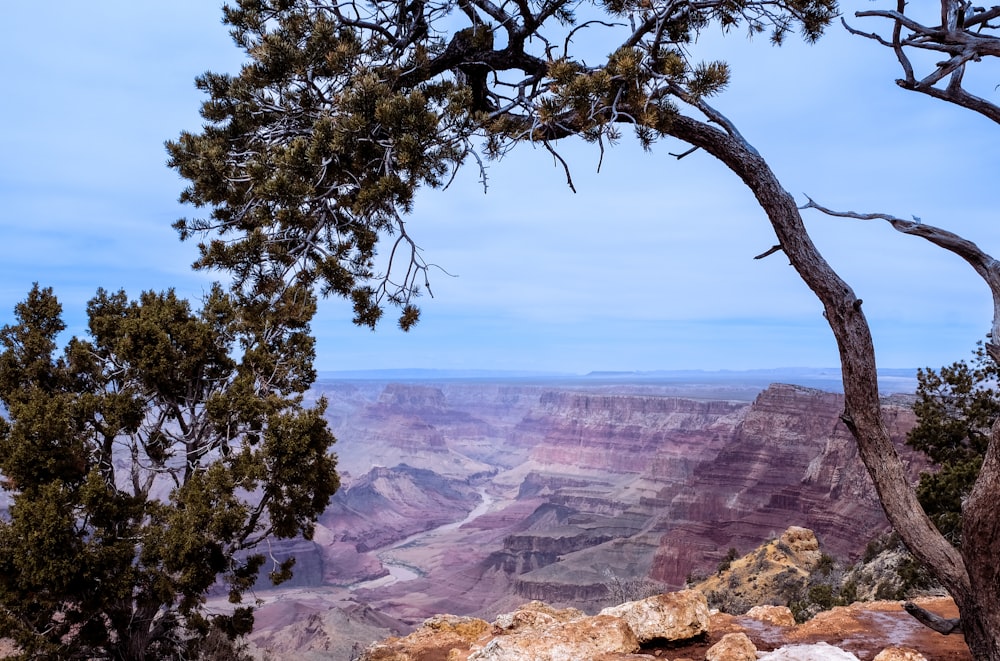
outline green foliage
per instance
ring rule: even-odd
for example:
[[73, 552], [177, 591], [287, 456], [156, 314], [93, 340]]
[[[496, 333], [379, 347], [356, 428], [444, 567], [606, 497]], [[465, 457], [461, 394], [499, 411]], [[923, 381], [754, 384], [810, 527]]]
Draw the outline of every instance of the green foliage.
[[732, 561], [736, 560], [739, 556], [737, 549], [734, 547], [730, 547], [724, 559], [720, 563], [717, 569], [717, 575], [731, 568]]
[[913, 407], [919, 421], [907, 438], [908, 444], [926, 454], [938, 469], [923, 474], [917, 491], [920, 503], [945, 537], [957, 546], [961, 541], [961, 521], [962, 501], [976, 480], [990, 436], [992, 425], [1000, 413], [1000, 393], [997, 389], [999, 370], [979, 343], [972, 365], [962, 360], [937, 371], [930, 369], [918, 371], [917, 401]]
[[813, 571], [822, 576], [828, 576], [835, 570], [835, 561], [833, 557], [825, 553], [822, 553], [818, 562]]
[[203, 638], [217, 630], [231, 637], [249, 631], [253, 620], [250, 607], [211, 621], [200, 613], [207, 591], [221, 579], [235, 603], [254, 582], [265, 558], [252, 550], [265, 537], [311, 536], [313, 523], [339, 484], [329, 449], [334, 440], [322, 420], [325, 401], [304, 409], [301, 395], [312, 381], [312, 345], [307, 322], [310, 304], [278, 305], [268, 318], [246, 313], [216, 286], [197, 312], [171, 292], [146, 292], [133, 302], [123, 293], [98, 292], [88, 305], [89, 338], [71, 338], [60, 353], [61, 308], [51, 290], [36, 286], [15, 310], [16, 323], [0, 328], [0, 399], [9, 414], [0, 431], [0, 470], [12, 499], [8, 519], [0, 523], [0, 635], [12, 638], [27, 655], [67, 659], [100, 658], [149, 659], [198, 654]]
[[[498, 159], [519, 142], [539, 143], [554, 153], [553, 142], [572, 135], [601, 144], [617, 140], [621, 124], [630, 125], [647, 148], [672, 124], [681, 103], [711, 114], [703, 100], [726, 87], [730, 71], [724, 62], [691, 63], [688, 45], [714, 22], [726, 30], [744, 25], [750, 35], [770, 30], [775, 42], [797, 27], [807, 39], [815, 39], [838, 12], [834, 0], [712, 0], [695, 4], [661, 0], [599, 0], [588, 5], [569, 0], [535, 3], [452, 3], [310, 0], [237, 0], [224, 8], [224, 19], [247, 60], [237, 75], [206, 73], [196, 82], [208, 97], [200, 110], [207, 123], [200, 133], [185, 133], [167, 144], [170, 165], [189, 183], [180, 199], [207, 213], [175, 223], [182, 239], [201, 238], [197, 268], [225, 270], [242, 296], [272, 302], [289, 286], [347, 298], [354, 304], [354, 322], [374, 328], [387, 306], [399, 307], [399, 327], [409, 330], [420, 318], [414, 299], [429, 288], [428, 265], [404, 223], [420, 187], [441, 187], [472, 154], [486, 183], [486, 170], [479, 152]], [[593, 66], [573, 49], [583, 33], [607, 35], [607, 61]], [[382, 240], [390, 245], [380, 259], [377, 249]], [[630, 20], [635, 32], [618, 30]]]
[[868, 544], [860, 561], [847, 571], [841, 587], [841, 595], [847, 595], [847, 604], [862, 598], [899, 600], [912, 598], [926, 593], [939, 587], [927, 570], [920, 565], [904, 546], [897, 532], [889, 532], [873, 538]]
[[818, 613], [839, 606], [849, 605], [857, 600], [857, 585], [849, 580], [843, 580], [843, 572], [839, 569], [831, 556], [823, 554], [819, 562], [807, 579], [796, 585], [790, 585], [785, 594], [786, 604], [798, 623], [810, 619]]

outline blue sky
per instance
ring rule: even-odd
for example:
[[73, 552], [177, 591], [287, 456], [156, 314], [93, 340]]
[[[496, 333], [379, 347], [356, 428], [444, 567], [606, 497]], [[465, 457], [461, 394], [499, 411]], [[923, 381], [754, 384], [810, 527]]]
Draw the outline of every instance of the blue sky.
[[[597, 149], [581, 144], [564, 144], [578, 192], [573, 194], [547, 152], [525, 147], [490, 168], [486, 195], [470, 168], [447, 190], [421, 194], [409, 225], [427, 260], [447, 269], [432, 279], [434, 299], [424, 297], [422, 322], [406, 335], [388, 321], [374, 333], [351, 325], [348, 304], [326, 299], [315, 323], [319, 369], [340, 370], [423, 367], [565, 371], [683, 369], [733, 369], [837, 365], [835, 345], [817, 303], [779, 253], [759, 262], [751, 258], [776, 242], [765, 218], [740, 181], [700, 152], [677, 161], [668, 155], [685, 147], [665, 140], [647, 154], [626, 139], [606, 154], [599, 174]], [[34, 281], [56, 289], [72, 333], [83, 333], [85, 303], [98, 287], [138, 292], [171, 287], [195, 299], [207, 289], [213, 275], [189, 271], [196, 246], [179, 242], [169, 224], [192, 211], [175, 202], [184, 182], [166, 166], [163, 142], [200, 125], [194, 77], [205, 70], [236, 71], [240, 61], [213, 2], [134, 3], [107, 0], [101, 3], [14, 3], [5, 13], [7, 28], [0, 50], [7, 95], [0, 109], [0, 318], [5, 324]], [[815, 47], [791, 42], [779, 49], [738, 36], [707, 35], [696, 52], [730, 61], [734, 82], [715, 102], [770, 162], [788, 190], [835, 208], [914, 215], [967, 236], [987, 250], [1000, 255], [1000, 226], [995, 221], [995, 179], [1000, 160], [998, 127], [966, 111], [900, 90], [892, 53], [834, 27]], [[816, 242], [865, 302], [881, 367], [938, 366], [966, 356], [990, 326], [989, 292], [958, 259], [879, 224], [828, 218], [812, 213], [805, 217]], [[979, 80], [1000, 79], [994, 63], [982, 62]], [[842, 4], [847, 13], [885, 3], [865, 1]], [[997, 99], [991, 83], [981, 93]]]

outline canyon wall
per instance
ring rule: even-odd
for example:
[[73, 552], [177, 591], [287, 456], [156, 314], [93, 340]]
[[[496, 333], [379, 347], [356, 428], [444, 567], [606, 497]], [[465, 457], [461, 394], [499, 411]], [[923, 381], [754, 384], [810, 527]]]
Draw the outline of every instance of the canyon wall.
[[[320, 383], [315, 395], [327, 396], [344, 485], [321, 520], [309, 551], [307, 582], [348, 591], [340, 594], [411, 623], [436, 612], [490, 616], [531, 598], [593, 610], [605, 603], [610, 579], [641, 579], [672, 588], [681, 586], [689, 574], [712, 571], [730, 547], [750, 549], [794, 524], [813, 528], [829, 554], [846, 559], [861, 553], [867, 540], [887, 525], [849, 433], [839, 418], [843, 405], [840, 395], [796, 386], [772, 385], [751, 401], [713, 398], [700, 389], [697, 398], [677, 396], [678, 388], [571, 387], [539, 383], [453, 382], [412, 384]], [[886, 420], [900, 446], [914, 419], [904, 396], [885, 403]], [[904, 449], [915, 478], [923, 464]]]

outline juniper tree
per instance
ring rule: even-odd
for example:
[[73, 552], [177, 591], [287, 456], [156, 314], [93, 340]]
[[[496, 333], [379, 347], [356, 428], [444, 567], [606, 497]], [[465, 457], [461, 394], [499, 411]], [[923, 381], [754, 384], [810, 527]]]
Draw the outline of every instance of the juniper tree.
[[997, 390], [998, 365], [987, 356], [981, 344], [975, 353], [973, 362], [960, 361], [936, 370], [930, 368], [918, 370], [917, 401], [914, 406], [918, 424], [908, 433], [907, 443], [927, 455], [934, 465], [933, 470], [923, 473], [917, 491], [920, 502], [939, 529], [953, 545], [960, 545], [962, 521], [962, 505], [979, 475], [984, 455], [989, 445], [992, 426], [1000, 416], [1000, 394]]
[[[299, 313], [262, 320], [248, 315], [216, 286], [198, 311], [172, 293], [145, 293], [131, 301], [124, 292], [98, 292], [88, 305], [89, 338], [72, 338], [60, 352], [61, 307], [51, 290], [35, 286], [15, 311], [15, 322], [0, 329], [0, 399], [8, 413], [0, 422], [0, 472], [11, 498], [8, 517], [0, 523], [0, 636], [12, 637], [27, 658], [130, 659], [188, 658], [199, 653], [202, 641], [212, 630], [233, 636], [247, 632], [253, 623], [252, 607], [240, 604], [241, 596], [266, 569], [279, 581], [290, 573], [293, 560], [277, 564], [256, 549], [264, 538], [311, 537], [314, 522], [338, 486], [334, 459], [328, 452], [334, 440], [323, 420], [324, 401], [309, 409], [302, 405], [302, 393], [313, 379], [307, 303]], [[218, 584], [236, 605], [232, 615], [209, 617], [202, 611], [207, 592]]]
[[[591, 3], [565, 0], [241, 0], [224, 8], [224, 18], [249, 61], [237, 75], [205, 74], [197, 83], [209, 96], [203, 107], [206, 127], [168, 144], [171, 163], [189, 183], [181, 199], [206, 210], [206, 215], [177, 222], [181, 237], [201, 239], [198, 267], [226, 270], [243, 296], [271, 296], [288, 286], [307, 286], [354, 299], [357, 323], [374, 324], [387, 304], [399, 305], [404, 329], [418, 318], [413, 298], [427, 287], [427, 267], [405, 223], [419, 186], [440, 186], [467, 160], [477, 166], [525, 143], [543, 147], [560, 160], [558, 141], [573, 135], [605, 147], [629, 127], [645, 147], [666, 136], [688, 144], [719, 160], [750, 188], [774, 229], [778, 244], [760, 257], [780, 251], [820, 301], [841, 355], [846, 405], [842, 419], [853, 434], [889, 519], [909, 548], [954, 596], [975, 658], [1000, 659], [1000, 602], [996, 569], [987, 567], [1000, 552], [1000, 512], [979, 507], [1000, 492], [1000, 464], [989, 451], [971, 500], [976, 516], [965, 516], [961, 552], [948, 543], [922, 509], [882, 419], [872, 337], [858, 296], [824, 259], [807, 234], [799, 208], [759, 152], [710, 100], [727, 84], [730, 72], [724, 61], [693, 61], [689, 47], [707, 28], [766, 35], [777, 44], [795, 32], [814, 42], [837, 14], [836, 0], [599, 0]], [[978, 10], [959, 0], [941, 0], [942, 24], [904, 43], [901, 37], [885, 40], [898, 53], [918, 43], [940, 51], [975, 43], [942, 68], [954, 92], [966, 64], [989, 55], [996, 8]], [[983, 253], [940, 229], [892, 218], [893, 225], [965, 256], [989, 282], [996, 268]], [[373, 257], [380, 238], [388, 241], [389, 266], [380, 272]], [[899, 35], [910, 20], [893, 17]], [[583, 44], [602, 44], [598, 54]], [[953, 21], [960, 6], [964, 23]]]

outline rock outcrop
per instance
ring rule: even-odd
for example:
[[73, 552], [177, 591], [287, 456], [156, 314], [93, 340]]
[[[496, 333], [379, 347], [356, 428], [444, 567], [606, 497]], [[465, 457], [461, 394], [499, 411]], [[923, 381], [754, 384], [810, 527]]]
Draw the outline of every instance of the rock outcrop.
[[369, 648], [362, 657], [362, 661], [414, 661], [421, 658], [466, 659], [470, 661], [570, 661], [605, 658], [631, 654], [652, 641], [683, 641], [704, 635], [709, 628], [709, 615], [704, 596], [698, 592], [690, 590], [623, 604], [592, 617], [574, 609], [556, 609], [539, 602], [527, 603], [513, 612], [498, 616], [491, 627], [481, 620], [448, 616], [436, 616], [426, 621], [414, 632], [403, 638], [391, 638]]
[[596, 659], [604, 655], [615, 654], [629, 654], [638, 650], [640, 646], [635, 634], [626, 622], [619, 618], [606, 615], [597, 615], [556, 623], [533, 629], [493, 638], [484, 646], [468, 655], [468, 661], [567, 661], [575, 659]]
[[751, 608], [745, 614], [746, 617], [770, 624], [775, 626], [788, 627], [795, 626], [796, 622], [793, 614], [787, 606], [759, 605]]
[[729, 612], [741, 613], [754, 606], [758, 608], [746, 614], [764, 620], [763, 614], [767, 612], [767, 619], [778, 618], [784, 619], [784, 612], [763, 611], [768, 604], [784, 604], [796, 596], [796, 592], [806, 583], [814, 569], [819, 565], [822, 556], [816, 536], [812, 531], [798, 526], [791, 526], [776, 539], [768, 541], [750, 553], [723, 564], [715, 574], [698, 583], [695, 587], [710, 597], [712, 604]]
[[[615, 661], [666, 658], [705, 661], [857, 661], [863, 659], [882, 661], [918, 661], [934, 658], [972, 661], [967, 650], [961, 650], [961, 641], [925, 630], [912, 637], [894, 616], [910, 617], [895, 604], [854, 604], [820, 627], [762, 627], [760, 620], [713, 613], [693, 637], [668, 642], [659, 636], [642, 644], [630, 621], [636, 621], [634, 612], [647, 608], [639, 602], [623, 604], [620, 617], [606, 612], [595, 617], [534, 602], [499, 617], [491, 625], [479, 619], [436, 616], [427, 620], [414, 633], [402, 638], [391, 638], [371, 646], [361, 657], [362, 661]], [[663, 596], [662, 604], [671, 603], [678, 609], [674, 616], [664, 619], [683, 620], [700, 596], [688, 592]]]
[[622, 618], [630, 627], [641, 644], [647, 644], [653, 641], [674, 641], [691, 639], [707, 633], [709, 625], [709, 611], [706, 599], [700, 591], [686, 590], [680, 592], [656, 595], [648, 598], [603, 609], [600, 614]]
[[721, 640], [710, 648], [705, 655], [706, 661], [757, 661], [757, 648], [747, 634], [741, 633], [730, 633], [723, 636]]

